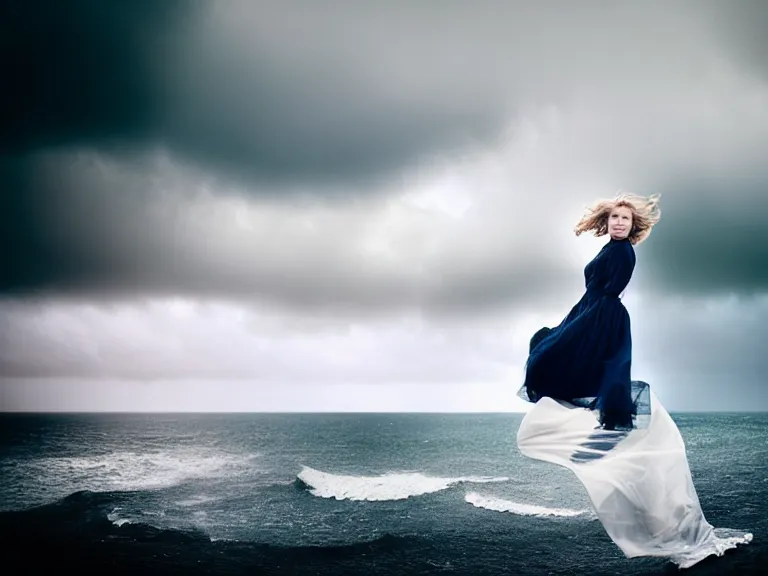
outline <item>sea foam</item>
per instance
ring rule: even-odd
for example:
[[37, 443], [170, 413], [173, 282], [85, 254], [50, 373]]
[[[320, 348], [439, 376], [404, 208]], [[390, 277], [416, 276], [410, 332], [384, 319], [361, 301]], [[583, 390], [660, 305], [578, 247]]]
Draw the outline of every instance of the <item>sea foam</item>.
[[318, 497], [357, 501], [387, 501], [400, 500], [441, 491], [461, 483], [488, 483], [509, 481], [508, 477], [480, 477], [476, 476], [458, 477], [433, 477], [418, 472], [398, 473], [391, 473], [373, 476], [339, 475], [321, 471], [304, 466], [297, 477], [308, 486], [310, 493]]
[[484, 496], [474, 492], [470, 492], [465, 497], [465, 501], [476, 507], [499, 512], [508, 512], [516, 515], [550, 517], [572, 517], [590, 515], [589, 510], [576, 510], [565, 508], [550, 508], [536, 505], [520, 503], [491, 496]]

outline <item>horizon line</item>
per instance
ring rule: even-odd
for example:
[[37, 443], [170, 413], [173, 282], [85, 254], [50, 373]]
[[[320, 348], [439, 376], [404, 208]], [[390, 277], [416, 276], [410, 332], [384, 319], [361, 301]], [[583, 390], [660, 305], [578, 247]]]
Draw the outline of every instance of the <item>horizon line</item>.
[[[214, 415], [339, 415], [343, 414], [352, 415], [400, 415], [404, 414], [417, 415], [488, 415], [527, 414], [525, 410], [465, 411], [418, 410], [250, 410], [0, 410], [0, 416], [7, 415], [91, 415], [96, 414], [107, 415]], [[674, 410], [666, 409], [669, 414], [768, 414], [768, 409], [742, 409], [732, 410], [710, 409], [680, 409]]]

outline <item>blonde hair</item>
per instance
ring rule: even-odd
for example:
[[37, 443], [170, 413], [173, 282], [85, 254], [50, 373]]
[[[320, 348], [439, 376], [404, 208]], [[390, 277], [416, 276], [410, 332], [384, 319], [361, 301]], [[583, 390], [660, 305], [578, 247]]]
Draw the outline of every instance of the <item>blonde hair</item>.
[[660, 196], [655, 194], [647, 198], [629, 193], [619, 193], [613, 200], [601, 200], [588, 209], [586, 213], [577, 224], [574, 230], [576, 237], [583, 233], [592, 231], [595, 236], [599, 237], [608, 233], [608, 219], [614, 209], [620, 207], [626, 207], [632, 212], [632, 227], [628, 237], [631, 244], [636, 245], [642, 242], [650, 235], [652, 227], [659, 221], [661, 214], [658, 204]]

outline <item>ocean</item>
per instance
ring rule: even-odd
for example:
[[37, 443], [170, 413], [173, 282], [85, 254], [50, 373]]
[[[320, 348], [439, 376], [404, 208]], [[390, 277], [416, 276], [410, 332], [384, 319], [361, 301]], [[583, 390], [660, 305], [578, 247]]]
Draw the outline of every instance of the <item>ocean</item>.
[[[584, 489], [568, 470], [520, 456], [514, 439], [523, 415], [519, 414], [3, 414], [0, 438], [0, 525], [6, 574], [27, 573], [51, 564], [57, 571], [103, 569], [105, 574], [186, 574], [407, 575], [411, 574], [524, 575], [577, 574], [602, 575], [678, 574], [678, 567], [661, 558], [627, 559], [610, 540], [592, 511]], [[749, 530], [755, 536], [753, 542], [688, 569], [687, 574], [762, 574], [768, 559], [768, 414], [683, 414], [672, 414], [686, 442], [692, 475], [707, 519], [713, 526]]]

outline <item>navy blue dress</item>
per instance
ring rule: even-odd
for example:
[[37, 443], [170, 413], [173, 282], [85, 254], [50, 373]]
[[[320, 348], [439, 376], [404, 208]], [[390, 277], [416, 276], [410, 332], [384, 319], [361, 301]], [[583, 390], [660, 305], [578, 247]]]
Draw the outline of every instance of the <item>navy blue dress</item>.
[[630, 318], [620, 296], [632, 277], [636, 261], [634, 249], [630, 241], [610, 239], [584, 269], [586, 292], [557, 327], [540, 329], [531, 340], [525, 382], [519, 395], [527, 401], [536, 402], [544, 396], [600, 411], [599, 419], [603, 429], [624, 430], [633, 428], [640, 400], [648, 384], [631, 381], [632, 348]]

